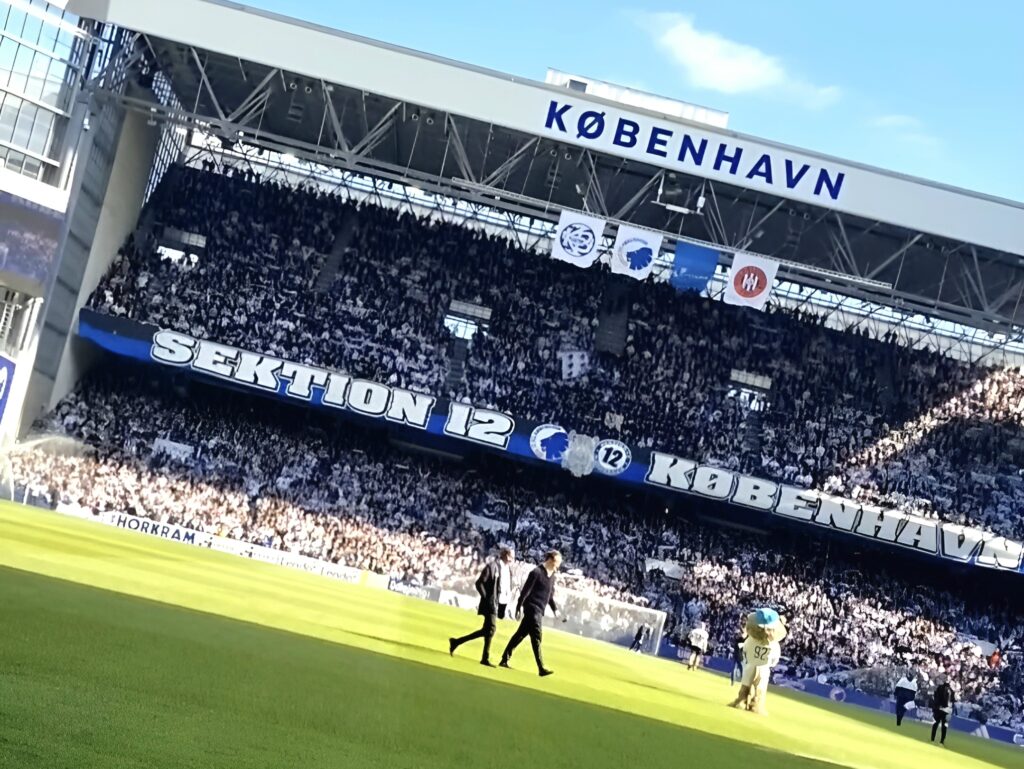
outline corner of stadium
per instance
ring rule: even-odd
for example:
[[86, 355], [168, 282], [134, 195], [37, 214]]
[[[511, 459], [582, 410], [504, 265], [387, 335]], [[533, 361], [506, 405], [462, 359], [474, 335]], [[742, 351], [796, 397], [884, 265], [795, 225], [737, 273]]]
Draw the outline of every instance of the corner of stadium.
[[1021, 766], [1024, 737], [1024, 205], [741, 133], [728, 113], [553, 69], [535, 82], [219, 0], [6, 0], [0, 2], [0, 632], [0, 767], [489, 766], [707, 766], [986, 769]]

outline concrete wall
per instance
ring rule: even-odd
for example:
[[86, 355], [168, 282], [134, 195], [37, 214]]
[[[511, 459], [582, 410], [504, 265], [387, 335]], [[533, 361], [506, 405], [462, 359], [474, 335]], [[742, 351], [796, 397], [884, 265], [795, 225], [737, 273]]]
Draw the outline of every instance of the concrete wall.
[[109, 106], [100, 115], [93, 116], [87, 151], [81, 155], [69, 206], [69, 226], [53, 291], [45, 309], [35, 365], [22, 413], [20, 432], [24, 432], [37, 417], [49, 410], [71, 391], [96, 358], [96, 352], [74, 335], [78, 311], [91, 295], [127, 237], [136, 227], [155, 149], [160, 135], [158, 127], [147, 125], [147, 116]]

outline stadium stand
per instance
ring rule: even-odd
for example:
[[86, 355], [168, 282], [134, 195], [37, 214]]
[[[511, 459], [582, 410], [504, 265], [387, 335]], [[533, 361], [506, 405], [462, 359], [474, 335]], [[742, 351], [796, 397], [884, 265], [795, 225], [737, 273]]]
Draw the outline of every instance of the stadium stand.
[[[858, 333], [833, 330], [809, 313], [777, 311], [750, 321], [742, 309], [675, 291], [665, 283], [645, 286], [630, 298], [628, 335], [622, 357], [598, 352], [593, 345], [603, 295], [616, 279], [600, 270], [583, 271], [533, 254], [484, 232], [371, 205], [356, 206], [318, 191], [263, 183], [252, 174], [230, 176], [177, 166], [164, 180], [147, 213], [154, 222], [207, 237], [203, 259], [170, 261], [156, 247], [156, 238], [133, 240], [90, 300], [93, 308], [225, 343], [432, 393], [444, 392], [450, 379], [445, 315], [452, 300], [470, 301], [493, 309], [488, 333], [473, 337], [464, 374], [446, 394], [539, 421], [558, 420], [566, 428], [672, 452], [704, 462], [952, 522], [975, 525], [1012, 538], [1024, 539], [1024, 480], [1019, 469], [1024, 453], [1024, 377], [1019, 370], [988, 368]], [[771, 379], [770, 408], [756, 413], [744, 406], [730, 377], [735, 369]], [[586, 351], [590, 367], [582, 376], [564, 379], [559, 351]], [[355, 216], [340, 263], [328, 260], [343, 219]], [[326, 286], [317, 282], [324, 268], [336, 273]], [[751, 419], [759, 420], [755, 443], [748, 440]]]
[[[817, 678], [845, 684], [858, 669], [917, 670], [925, 693], [939, 674], [953, 674], [973, 717], [1020, 728], [1024, 666], [1018, 653], [994, 668], [968, 633], [1006, 649], [1019, 648], [1024, 638], [1024, 620], [1017, 605], [990, 594], [981, 609], [970, 598], [971, 585], [919, 586], [912, 575], [893, 573], [869, 557], [826, 552], [782, 534], [755, 536], [652, 513], [650, 501], [539, 470], [508, 473], [507, 464], [481, 458], [458, 463], [399, 452], [378, 434], [312, 417], [310, 412], [197, 385], [185, 393], [165, 381], [147, 382], [130, 370], [113, 367], [61, 403], [39, 428], [40, 433], [67, 435], [88, 446], [87, 452], [56, 454], [37, 448], [11, 455], [18, 496], [45, 506], [72, 505], [94, 512], [122, 511], [375, 571], [418, 584], [440, 584], [475, 573], [487, 551], [499, 541], [512, 541], [525, 559], [555, 545], [566, 552], [569, 584], [576, 589], [666, 610], [679, 633], [701, 620], [708, 623], [717, 652], [727, 654], [745, 610], [762, 603], [777, 606], [792, 618], [783, 675], [792, 679]], [[644, 563], [651, 556], [674, 561], [683, 568], [679, 581], [645, 570]], [[152, 450], [158, 438], [195, 451], [194, 457]], [[478, 527], [480, 517], [503, 521], [502, 527]]]

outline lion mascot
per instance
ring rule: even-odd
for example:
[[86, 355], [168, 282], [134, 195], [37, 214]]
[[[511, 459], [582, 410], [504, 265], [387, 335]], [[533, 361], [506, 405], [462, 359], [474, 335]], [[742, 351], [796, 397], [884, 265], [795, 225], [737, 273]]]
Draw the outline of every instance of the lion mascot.
[[750, 613], [746, 619], [745, 627], [747, 636], [742, 648], [743, 669], [739, 694], [731, 706], [745, 709], [763, 715], [767, 714], [765, 703], [768, 685], [772, 668], [778, 663], [781, 655], [780, 643], [788, 634], [784, 619], [773, 609], [763, 608]]

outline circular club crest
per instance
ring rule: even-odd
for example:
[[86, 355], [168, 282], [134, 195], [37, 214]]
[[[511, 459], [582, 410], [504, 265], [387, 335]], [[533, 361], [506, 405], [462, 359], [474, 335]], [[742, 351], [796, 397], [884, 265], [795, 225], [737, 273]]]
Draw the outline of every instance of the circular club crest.
[[597, 245], [597, 239], [592, 228], [585, 224], [577, 222], [568, 225], [560, 232], [559, 243], [564, 251], [574, 257], [585, 257], [591, 254]]
[[752, 299], [763, 293], [768, 287], [767, 275], [760, 267], [753, 265], [748, 265], [737, 271], [733, 278], [733, 288], [738, 295], [745, 299]]
[[599, 442], [595, 449], [595, 465], [599, 472], [606, 475], [618, 475], [625, 471], [631, 463], [631, 451], [627, 445], [617, 440], [606, 439]]
[[533, 430], [530, 437], [530, 447], [535, 456], [539, 459], [552, 462], [560, 462], [568, 449], [569, 441], [568, 433], [560, 426], [553, 424], [543, 424]]
[[653, 250], [647, 242], [640, 238], [631, 238], [626, 240], [617, 247], [615, 256], [624, 267], [633, 272], [640, 272], [647, 269], [653, 260]]

